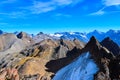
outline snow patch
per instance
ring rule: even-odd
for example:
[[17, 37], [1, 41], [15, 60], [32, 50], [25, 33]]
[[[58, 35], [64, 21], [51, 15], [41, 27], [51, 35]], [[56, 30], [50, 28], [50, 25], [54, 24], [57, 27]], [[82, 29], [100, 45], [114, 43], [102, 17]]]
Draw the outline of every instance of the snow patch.
[[86, 35], [84, 35], [80, 34], [80, 36], [87, 39]]
[[90, 60], [90, 54], [88, 53], [84, 53], [86, 54], [83, 54], [80, 56], [70, 64], [67, 66], [58, 71], [54, 77], [53, 80], [93, 80], [94, 78], [94, 74], [98, 71], [98, 67], [97, 66], [91, 58]]

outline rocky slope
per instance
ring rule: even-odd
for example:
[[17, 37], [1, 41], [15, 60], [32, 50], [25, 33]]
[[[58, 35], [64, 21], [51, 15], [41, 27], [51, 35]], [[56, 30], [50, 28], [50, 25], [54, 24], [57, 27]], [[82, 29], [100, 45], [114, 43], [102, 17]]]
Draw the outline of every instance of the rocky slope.
[[[10, 33], [6, 34], [0, 35], [0, 54], [4, 54], [11, 53], [18, 52], [25, 48], [26, 45], [25, 45], [23, 41], [17, 38], [14, 34], [8, 34]], [[17, 49], [17, 50], [16, 51], [16, 49]]]
[[15, 53], [18, 53], [27, 47], [31, 45], [32, 45], [32, 44], [29, 39], [25, 38], [19, 39], [21, 38], [17, 38], [17, 36], [11, 33], [8, 33], [0, 35], [0, 63], [2, 63], [4, 64], [0, 66], [4, 66], [7, 64], [3, 62], [6, 61], [6, 62], [10, 60], [8, 59], [12, 59], [12, 55], [15, 59], [16, 61], [16, 59], [15, 55], [18, 55]]
[[1, 68], [8, 67], [12, 67], [17, 69], [19, 73], [21, 79], [22, 78], [24, 79], [27, 78], [29, 79], [35, 77], [36, 79], [36, 75], [40, 80], [48, 79], [46, 80], [51, 79], [51, 75], [52, 76], [61, 68], [68, 64], [79, 55], [77, 53], [86, 45], [78, 40], [76, 40], [76, 39], [72, 41], [66, 40], [55, 40], [47, 39], [35, 44], [30, 46], [19, 53], [12, 54], [8, 54], [4, 57], [2, 59], [0, 63], [1, 64], [0, 66]]

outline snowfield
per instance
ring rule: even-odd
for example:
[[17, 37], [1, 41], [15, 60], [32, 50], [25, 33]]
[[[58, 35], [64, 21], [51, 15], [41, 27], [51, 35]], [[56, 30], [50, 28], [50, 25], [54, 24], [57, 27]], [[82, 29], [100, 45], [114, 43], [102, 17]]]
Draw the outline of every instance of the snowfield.
[[93, 80], [94, 78], [94, 74], [99, 70], [97, 66], [93, 60], [91, 59], [90, 58], [90, 54], [89, 53], [85, 53], [81, 55], [77, 58], [77, 59], [72, 62], [72, 63], [58, 71], [54, 77], [53, 80]]

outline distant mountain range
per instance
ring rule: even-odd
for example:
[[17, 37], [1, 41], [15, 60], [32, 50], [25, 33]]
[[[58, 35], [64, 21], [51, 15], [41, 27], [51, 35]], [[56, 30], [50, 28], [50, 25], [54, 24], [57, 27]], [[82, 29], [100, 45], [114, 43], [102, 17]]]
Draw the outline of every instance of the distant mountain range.
[[72, 40], [76, 38], [84, 42], [88, 42], [91, 37], [93, 36], [97, 37], [95, 38], [99, 40], [97, 41], [102, 41], [104, 38], [109, 37], [115, 42], [119, 45], [120, 45], [120, 39], [119, 41], [120, 37], [120, 30], [110, 30], [106, 32], [102, 32], [95, 30], [93, 31], [88, 33], [74, 32], [58, 32], [51, 36], [59, 37], [59, 38]]
[[[95, 38], [99, 40], [97, 41], [102, 41], [104, 38], [109, 37], [115, 42], [119, 45], [120, 45], [120, 39], [119, 41], [120, 37], [120, 30], [111, 30], [113, 29], [110, 30], [106, 32], [101, 32], [97, 30], [95, 30], [91, 32], [87, 33], [77, 32], [57, 32], [53, 34], [45, 34], [42, 32], [41, 32], [36, 35], [32, 34], [28, 34], [29, 36], [33, 38], [36, 42], [36, 43], [45, 39], [63, 39], [70, 40], [79, 39], [79, 40], [87, 43], [92, 36], [93, 36], [97, 37]], [[8, 32], [5, 32], [1, 30], [0, 29], [0, 34], [3, 34]], [[16, 32], [13, 33], [16, 34], [16, 35], [20, 33], [21, 32], [16, 31]]]
[[119, 41], [120, 37], [120, 30], [110, 30], [106, 32], [100, 32], [96, 30], [95, 31], [88, 33], [87, 36], [89, 39], [91, 36], [95, 36], [99, 41], [102, 41], [104, 38], [109, 37], [115, 42], [119, 45], [120, 45], [120, 39]]

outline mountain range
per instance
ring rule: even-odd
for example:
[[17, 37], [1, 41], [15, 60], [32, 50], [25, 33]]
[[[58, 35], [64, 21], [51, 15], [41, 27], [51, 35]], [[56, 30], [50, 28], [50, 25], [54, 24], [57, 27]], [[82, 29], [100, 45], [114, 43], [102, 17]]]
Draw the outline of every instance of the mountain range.
[[120, 78], [120, 52], [119, 39], [120, 31], [110, 30], [106, 32], [100, 32], [96, 30], [94, 31], [89, 33], [73, 32], [59, 32], [52, 34], [45, 34], [41, 32], [36, 35], [30, 34], [23, 32], [19, 32], [9, 33], [1, 31], [0, 38], [0, 79], [7, 80], [5, 79], [12, 80], [119, 80]]
[[[44, 34], [43, 32], [39, 32], [37, 35], [31, 34], [27, 34], [30, 36], [37, 42], [41, 41], [45, 39], [62, 39], [71, 40], [78, 39], [82, 41], [87, 43], [92, 36], [95, 36], [97, 40], [98, 39], [100, 41], [102, 41], [104, 38], [109, 37], [115, 42], [119, 45], [120, 45], [120, 39], [119, 41], [120, 37], [120, 30], [113, 30], [111, 29], [106, 32], [102, 32], [97, 30], [95, 30], [91, 32], [86, 33], [84, 32], [85, 33], [79, 32], [57, 32], [53, 34]], [[0, 30], [0, 35], [6, 33], [8, 32], [2, 32], [4, 31]], [[21, 33], [17, 31], [16, 32], [12, 32], [17, 35], [17, 34]]]
[[59, 37], [65, 39], [74, 40], [72, 39], [76, 38], [85, 42], [88, 42], [91, 37], [94, 36], [97, 38], [95, 39], [99, 39], [97, 40], [102, 41], [104, 38], [109, 37], [119, 45], [120, 45], [120, 39], [119, 41], [120, 37], [120, 30], [110, 30], [106, 32], [102, 32], [95, 30], [93, 31], [88, 33], [74, 32], [58, 32], [53, 35], [54, 36]]

